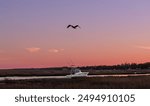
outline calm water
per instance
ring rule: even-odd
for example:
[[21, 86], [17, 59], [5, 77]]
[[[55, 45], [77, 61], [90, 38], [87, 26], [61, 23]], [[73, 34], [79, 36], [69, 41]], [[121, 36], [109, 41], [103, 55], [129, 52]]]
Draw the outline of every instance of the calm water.
[[[29, 77], [31, 76], [27, 77], [29, 76], [23, 77], [13, 76], [15, 77], [0, 77], [0, 81], [7, 80], [20, 80], [33, 79], [41, 79], [45, 78], [43, 79], [54, 78], [52, 79], [57, 78], [55, 79], [62, 78], [69, 78], [65, 76], [33, 76]], [[123, 77], [136, 76], [150, 76], [150, 74], [115, 74], [113, 75], [89, 75], [86, 77]]]
[[27, 77], [29, 76], [22, 77], [16, 76], [12, 76], [14, 77], [0, 77], [0, 81], [5, 80], [19, 80], [32, 79], [44, 79], [42, 78], [46, 79], [51, 78], [57, 78], [55, 79], [62, 78], [68, 78], [64, 76], [33, 76], [29, 77], [31, 76]]

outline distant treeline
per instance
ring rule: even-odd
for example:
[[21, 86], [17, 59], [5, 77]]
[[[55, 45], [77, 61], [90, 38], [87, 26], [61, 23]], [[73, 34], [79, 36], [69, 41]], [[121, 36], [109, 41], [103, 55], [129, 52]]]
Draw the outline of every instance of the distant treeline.
[[[121, 69], [121, 70], [136, 69], [150, 69], [150, 62], [145, 62], [147, 63], [139, 63], [141, 64], [133, 63], [127, 63], [115, 65], [111, 65], [110, 66], [108, 65], [91, 66], [87, 66], [77, 67], [84, 70], [88, 70], [92, 69], [93, 70], [116, 70]], [[53, 70], [57, 71], [58, 69], [58, 71], [63, 70], [69, 70], [73, 67], [69, 67], [65, 66], [67, 67], [55, 67], [41, 68], [31, 68], [25, 69], [27, 68], [17, 69], [10, 69], [13, 70], [23, 70], [21, 71], [26, 70], [46, 70], [44, 71], [49, 70]]]
[[82, 69], [89, 69], [102, 70], [113, 70], [117, 69], [115, 70], [120, 69], [126, 70], [129, 69], [150, 69], [150, 62], [145, 62], [147, 63], [139, 63], [141, 64], [133, 63], [127, 63], [116, 65], [106, 66], [108, 65], [96, 66], [91, 66], [79, 67]]
[[[150, 62], [145, 62], [147, 63], [139, 63], [141, 64], [133, 63], [125, 63], [116, 65], [112, 65], [108, 66], [110, 65], [106, 65], [92, 66], [87, 66], [77, 67], [84, 70], [94, 69], [92, 70], [116, 70], [120, 69], [124, 70], [131, 69], [150, 69]], [[56, 67], [52, 68], [43, 68], [49, 70], [49, 69], [53, 70], [57, 70], [64, 69], [64, 70], [71, 69], [71, 67]], [[43, 69], [42, 67], [41, 69]]]

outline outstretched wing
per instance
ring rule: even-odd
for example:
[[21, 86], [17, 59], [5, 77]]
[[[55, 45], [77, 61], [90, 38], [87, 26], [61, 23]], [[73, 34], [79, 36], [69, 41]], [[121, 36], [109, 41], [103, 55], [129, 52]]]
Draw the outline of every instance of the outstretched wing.
[[68, 25], [67, 28], [72, 27], [72, 25]]
[[82, 28], [78, 25], [74, 26], [77, 27]]

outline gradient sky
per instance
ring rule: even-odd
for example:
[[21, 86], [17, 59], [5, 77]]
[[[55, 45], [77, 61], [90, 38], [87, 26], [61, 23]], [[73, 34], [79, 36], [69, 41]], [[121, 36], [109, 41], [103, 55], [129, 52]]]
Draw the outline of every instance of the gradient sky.
[[[146, 62], [150, 61], [150, 0], [0, 0], [0, 68], [21, 68], [40, 67], [44, 67], [67, 66], [73, 64], [78, 66], [89, 65], [109, 65], [125, 63], [137, 63]], [[70, 29], [66, 29], [67, 24], [79, 24], [82, 28], [76, 30]]]

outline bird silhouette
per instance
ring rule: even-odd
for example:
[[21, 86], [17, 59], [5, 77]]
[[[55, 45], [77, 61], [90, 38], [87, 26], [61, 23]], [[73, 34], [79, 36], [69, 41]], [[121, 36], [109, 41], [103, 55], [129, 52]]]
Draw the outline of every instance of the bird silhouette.
[[72, 27], [74, 29], [76, 29], [77, 27], [81, 28], [80, 27], [79, 25], [72, 26], [74, 25], [68, 25], [67, 28]]

